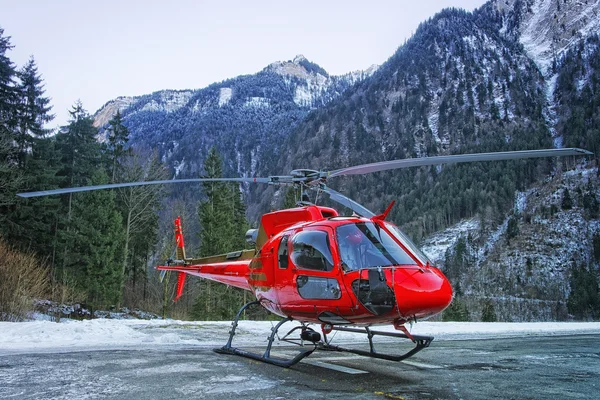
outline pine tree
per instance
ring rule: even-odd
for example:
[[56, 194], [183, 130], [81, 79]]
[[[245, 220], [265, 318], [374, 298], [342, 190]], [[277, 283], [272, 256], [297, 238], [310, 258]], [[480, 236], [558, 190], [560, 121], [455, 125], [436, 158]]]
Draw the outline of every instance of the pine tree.
[[0, 137], [11, 137], [15, 132], [17, 125], [19, 96], [19, 92], [15, 82], [16, 74], [16, 70], [14, 65], [10, 59], [6, 56], [6, 52], [14, 47], [10, 43], [10, 37], [4, 37], [4, 30], [0, 27]]
[[497, 317], [494, 306], [491, 300], [492, 299], [486, 299], [483, 305], [482, 316], [482, 322], [495, 322], [497, 321]]
[[296, 207], [297, 197], [297, 191], [295, 187], [288, 187], [285, 193], [285, 197], [283, 202], [282, 209], [285, 209], [292, 208]]
[[[6, 227], [13, 243], [22, 249], [34, 251], [41, 257], [48, 257], [52, 263], [54, 242], [57, 222], [60, 217], [61, 205], [61, 200], [59, 196], [44, 196], [25, 199], [19, 199], [10, 216], [10, 222]], [[27, 191], [56, 189], [62, 184], [62, 178], [56, 175], [60, 167], [60, 155], [56, 149], [56, 140], [52, 138], [32, 138], [33, 145], [24, 169], [24, 181], [22, 190]]]
[[[60, 180], [56, 176], [58, 165], [58, 161], [55, 149], [55, 142], [53, 138], [44, 138], [50, 131], [44, 128], [44, 124], [52, 120], [53, 116], [50, 112], [49, 99], [44, 96], [43, 84], [32, 56], [25, 67], [18, 72], [20, 82], [18, 86], [20, 97], [18, 112], [18, 126], [15, 136], [16, 149], [17, 153], [16, 163], [20, 170], [23, 178], [20, 190], [25, 191], [54, 189], [58, 187]], [[8, 216], [9, 221], [4, 226], [14, 244], [19, 246], [24, 250], [32, 250], [43, 256], [51, 255], [52, 240], [60, 199], [56, 197], [44, 197], [40, 198], [19, 199]]]
[[578, 319], [592, 319], [600, 317], [600, 292], [598, 270], [593, 266], [586, 267], [585, 265], [573, 265], [571, 270], [570, 287], [570, 292], [567, 301], [568, 312]]
[[[57, 148], [61, 156], [61, 167], [57, 174], [64, 178], [63, 183], [64, 187], [71, 187], [84, 186], [89, 184], [89, 180], [95, 171], [101, 167], [101, 158], [100, 145], [96, 140], [97, 130], [93, 125], [93, 121], [79, 100], [78, 100], [69, 112], [71, 118], [68, 125], [62, 129], [56, 137], [57, 143]], [[68, 224], [71, 218], [72, 210], [73, 193], [66, 195], [66, 222], [68, 231]]]
[[[119, 301], [121, 293], [121, 248], [123, 240], [122, 223], [121, 217], [115, 206], [115, 193], [111, 191], [100, 191], [77, 193], [73, 200], [72, 217], [67, 237], [69, 245], [64, 262], [64, 268], [75, 276], [81, 288], [87, 292], [87, 304], [94, 309], [103, 306], [115, 305]], [[89, 184], [103, 184], [108, 182], [108, 178], [103, 170], [99, 169], [93, 173]]]
[[572, 208], [572, 201], [568, 188], [565, 188], [563, 192], [563, 196], [561, 206], [563, 210], [568, 210]]
[[129, 139], [129, 131], [127, 127], [122, 124], [122, 117], [118, 109], [116, 115], [109, 121], [108, 138], [108, 146], [110, 157], [112, 162], [111, 164], [112, 178], [111, 182], [116, 183], [118, 161], [125, 152], [125, 147]]
[[442, 318], [443, 321], [459, 321], [463, 322], [470, 321], [470, 314], [466, 305], [459, 297], [455, 297], [449, 307], [443, 311]]
[[10, 44], [10, 37], [4, 37], [4, 30], [0, 27], [0, 232], [4, 231], [6, 219], [10, 212], [10, 208], [16, 201], [15, 193], [20, 189], [21, 181], [21, 172], [17, 167], [17, 150], [13, 145], [18, 124], [18, 111], [19, 93], [15, 83], [16, 73], [14, 65], [10, 59], [6, 56], [6, 52], [14, 47]]
[[[107, 216], [108, 210], [99, 206], [99, 199], [103, 199], [114, 208], [114, 200], [111, 200], [115, 193], [101, 194], [91, 193], [71, 193], [63, 196], [60, 214], [55, 229], [56, 238], [53, 253], [55, 276], [60, 281], [73, 277], [78, 286], [85, 289], [89, 282], [87, 274], [91, 264], [100, 271], [103, 267], [97, 267], [105, 250], [95, 249], [104, 247], [104, 240], [99, 237], [111, 238], [112, 234], [108, 231], [104, 237], [100, 231], [105, 225], [99, 222], [98, 213], [104, 214], [108, 221], [114, 223], [111, 216]], [[71, 116], [69, 125], [63, 128], [56, 136], [56, 145], [60, 158], [60, 166], [57, 176], [62, 178], [62, 187], [72, 187], [89, 185], [93, 182], [106, 183], [105, 176], [101, 162], [101, 148], [96, 139], [97, 131], [91, 118], [84, 109], [80, 101], [76, 103], [70, 112]], [[92, 291], [90, 301], [97, 303], [103, 299]], [[109, 257], [104, 260], [107, 268], [113, 261]]]
[[42, 78], [38, 72], [34, 59], [32, 56], [26, 65], [17, 73], [20, 80], [19, 88], [21, 100], [19, 107], [19, 124], [17, 137], [16, 141], [18, 146], [19, 156], [19, 162], [21, 166], [26, 162], [29, 151], [33, 145], [34, 138], [41, 138], [48, 134], [49, 130], [44, 128], [44, 124], [51, 122], [54, 116], [51, 112], [50, 99], [44, 96], [44, 90]]
[[[198, 211], [201, 226], [200, 239], [200, 255], [205, 256], [221, 254], [232, 251], [239, 250], [244, 246], [244, 237], [248, 226], [245, 216], [245, 209], [238, 186], [219, 182], [205, 182], [203, 186], [206, 199], [199, 204]], [[214, 285], [207, 281], [203, 281], [199, 283], [200, 293], [193, 307], [192, 316], [197, 319], [207, 318], [214, 319], [231, 318], [244, 299], [243, 291], [223, 285]], [[214, 146], [210, 151], [205, 161], [204, 168], [206, 172], [205, 178], [217, 178], [222, 177], [222, 159]]]

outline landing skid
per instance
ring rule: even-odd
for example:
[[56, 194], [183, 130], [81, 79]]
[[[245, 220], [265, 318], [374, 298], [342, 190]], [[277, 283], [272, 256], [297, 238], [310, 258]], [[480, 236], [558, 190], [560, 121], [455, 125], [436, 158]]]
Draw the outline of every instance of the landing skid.
[[[347, 352], [368, 357], [393, 361], [400, 361], [412, 356], [421, 350], [429, 346], [434, 338], [429, 336], [409, 335], [401, 333], [373, 331], [366, 327], [364, 329], [329, 326], [327, 330], [323, 329], [323, 341], [318, 333], [304, 324], [293, 328], [279, 340], [303, 346], [307, 342], [312, 344], [312, 348], [300, 350], [296, 356], [290, 359], [284, 359], [271, 356], [272, 346], [278, 331], [282, 325], [293, 320], [288, 318], [282, 320], [274, 327], [268, 338], [268, 346], [263, 354], [255, 353], [231, 346], [240, 317], [245, 309], [254, 305], [259, 305], [261, 301], [253, 301], [243, 306], [238, 312], [232, 326], [227, 344], [220, 348], [214, 349], [216, 353], [236, 355], [286, 368], [293, 366], [316, 350]], [[409, 339], [416, 345], [412, 350], [400, 355], [394, 355], [378, 353], [375, 349], [373, 341], [373, 336], [383, 336]], [[331, 344], [331, 340], [327, 339], [327, 334], [334, 330], [344, 332], [367, 334], [369, 342], [369, 351], [344, 347]], [[291, 333], [300, 330], [300, 339], [290, 338]]]
[[[367, 351], [358, 349], [354, 349], [333, 345], [331, 344], [324, 331], [324, 341], [319, 343], [318, 349], [322, 350], [346, 352], [368, 357], [393, 361], [400, 361], [410, 357], [430, 345], [434, 338], [429, 336], [410, 335], [410, 337], [405, 334], [392, 332], [371, 331], [367, 326], [363, 329], [340, 327], [332, 327], [332, 330], [355, 333], [367, 334], [370, 349]], [[377, 335], [382, 336], [410, 339], [415, 343], [415, 347], [406, 353], [399, 355], [394, 355], [384, 354], [376, 352], [372, 338]]]
[[[214, 349], [215, 352], [222, 354], [229, 354], [236, 355], [264, 362], [278, 366], [288, 368], [296, 364], [304, 358], [311, 354], [317, 347], [317, 345], [313, 343], [313, 348], [301, 350], [294, 358], [288, 360], [271, 356], [270, 354], [273, 342], [279, 329], [283, 324], [293, 320], [290, 318], [286, 318], [279, 322], [276, 326], [272, 328], [272, 331], [268, 338], [268, 343], [267, 348], [263, 354], [254, 353], [241, 349], [232, 346], [232, 342], [239, 319], [244, 310], [250, 306], [260, 304], [260, 301], [253, 301], [243, 306], [238, 312], [235, 319], [232, 324], [232, 327], [228, 341], [226, 345], [220, 348]], [[290, 333], [296, 329], [295, 327]]]

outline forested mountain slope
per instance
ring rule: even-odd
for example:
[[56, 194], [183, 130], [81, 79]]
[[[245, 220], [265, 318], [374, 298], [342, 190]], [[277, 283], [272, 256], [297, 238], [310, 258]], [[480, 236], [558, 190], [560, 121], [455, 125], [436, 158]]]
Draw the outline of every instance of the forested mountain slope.
[[[156, 147], [172, 169], [172, 174], [186, 177], [202, 175], [203, 158], [214, 144], [223, 155], [225, 176], [249, 176], [287, 173], [294, 168], [330, 169], [383, 160], [448, 154], [574, 146], [600, 152], [600, 59], [598, 29], [600, 1], [491, 0], [473, 13], [448, 8], [421, 24], [416, 33], [376, 70], [334, 78], [302, 57], [283, 63], [274, 63], [257, 74], [231, 79], [200, 90], [178, 92], [164, 91], [137, 98], [112, 100], [95, 117], [99, 125], [119, 108], [132, 134], [134, 145]], [[457, 304], [470, 308], [479, 319], [494, 306], [502, 318], [519, 315], [523, 318], [566, 318], [568, 298], [583, 287], [576, 282], [597, 269], [599, 259], [594, 257], [598, 225], [597, 201], [600, 194], [596, 169], [590, 164], [581, 164], [576, 172], [563, 172], [575, 166], [574, 161], [538, 160], [450, 166], [381, 173], [332, 181], [332, 186], [377, 212], [383, 210], [392, 199], [399, 200], [390, 217], [418, 241], [469, 219], [473, 228], [463, 241], [453, 241], [439, 260], [459, 288]], [[273, 189], [245, 187], [251, 222], [268, 209], [279, 206], [283, 196]], [[574, 194], [571, 208], [562, 206], [565, 188]], [[579, 222], [564, 229], [564, 220]], [[542, 237], [553, 237], [544, 246]]]

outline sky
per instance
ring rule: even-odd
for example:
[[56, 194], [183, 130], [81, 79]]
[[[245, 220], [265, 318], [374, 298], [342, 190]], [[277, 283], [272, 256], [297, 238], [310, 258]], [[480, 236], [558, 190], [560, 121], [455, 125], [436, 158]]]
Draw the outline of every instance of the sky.
[[355, 0], [337, 1], [305, 0], [300, 2], [255, 0], [251, 1], [153, 0], [109, 0], [99, 1], [61, 0], [50, 1], [36, 0], [0, 0], [0, 26], [14, 47], [6, 54], [19, 69], [33, 55], [45, 84], [46, 96], [50, 97], [56, 117], [48, 127], [64, 126], [68, 120], [68, 110], [80, 99], [85, 109], [92, 114], [108, 101], [120, 96], [137, 96], [164, 89], [198, 89], [223, 80], [246, 74], [254, 74], [273, 62], [290, 60], [300, 53], [334, 75], [365, 69], [374, 64], [382, 64], [412, 35], [420, 23], [446, 7], [459, 7], [471, 11], [483, 4], [485, 0], [430, 0], [421, 2], [390, 0], [383, 0], [370, 3]]

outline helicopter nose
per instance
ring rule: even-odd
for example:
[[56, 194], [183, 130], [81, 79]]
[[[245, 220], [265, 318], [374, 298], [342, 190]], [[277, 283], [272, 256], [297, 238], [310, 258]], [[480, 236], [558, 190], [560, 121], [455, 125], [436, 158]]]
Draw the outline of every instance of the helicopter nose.
[[405, 317], [421, 319], [434, 315], [444, 310], [452, 302], [452, 289], [448, 280], [441, 271], [433, 267], [424, 267], [416, 269], [397, 269], [394, 274], [394, 289], [397, 302], [400, 313]]

